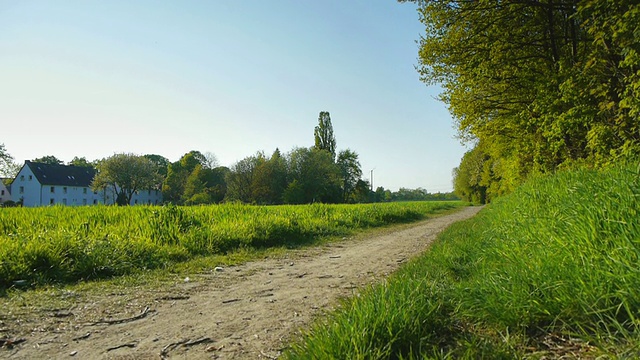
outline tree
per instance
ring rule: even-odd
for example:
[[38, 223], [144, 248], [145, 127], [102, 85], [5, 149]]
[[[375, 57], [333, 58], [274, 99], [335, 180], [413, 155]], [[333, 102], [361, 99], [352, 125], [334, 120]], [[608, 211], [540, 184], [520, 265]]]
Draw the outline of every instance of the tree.
[[226, 184], [224, 179], [228, 169], [222, 167], [218, 167], [214, 169], [206, 168], [201, 165], [197, 165], [195, 169], [187, 177], [182, 196], [182, 203], [189, 205], [195, 205], [217, 203], [221, 202], [224, 198], [226, 193]]
[[481, 151], [487, 159], [483, 166], [483, 183], [488, 195], [508, 191], [532, 174], [551, 172], [563, 166], [586, 159], [595, 165], [604, 164], [617, 158], [640, 153], [640, 58], [637, 39], [637, 24], [640, 20], [640, 11], [635, 1], [590, 0], [514, 1], [489, 2], [458, 0], [452, 1], [418, 0], [420, 16], [427, 29], [420, 41], [420, 77], [427, 84], [440, 83], [443, 89], [441, 98], [448, 106], [457, 124], [460, 138], [469, 142], [482, 142]]
[[371, 186], [369, 182], [361, 179], [357, 181], [354, 192], [354, 199], [356, 203], [367, 203], [372, 202], [373, 195], [371, 189], [370, 191]]
[[336, 163], [340, 170], [342, 185], [342, 201], [346, 203], [351, 201], [356, 185], [362, 174], [361, 166], [358, 159], [358, 154], [350, 149], [339, 151]]
[[256, 155], [247, 157], [239, 161], [232, 165], [229, 172], [226, 177], [227, 188], [227, 192], [226, 196], [227, 200], [235, 200], [247, 203], [254, 202], [252, 187], [255, 171], [259, 164], [265, 161], [263, 153], [259, 152]]
[[487, 188], [483, 179], [483, 174], [485, 167], [485, 163], [489, 160], [488, 156], [484, 153], [480, 147], [476, 146], [471, 150], [465, 153], [458, 168], [453, 169], [454, 185], [455, 193], [463, 199], [463, 200], [481, 204], [485, 203], [487, 199]]
[[203, 166], [204, 155], [197, 151], [190, 151], [184, 155], [176, 162], [169, 164], [166, 177], [162, 186], [163, 196], [166, 201], [172, 202], [180, 205], [184, 199], [184, 193], [187, 180], [192, 172], [196, 169], [197, 166]]
[[160, 155], [154, 154], [148, 154], [144, 155], [144, 157], [150, 160], [155, 164], [157, 168], [157, 172], [164, 177], [168, 176], [167, 175], [168, 169], [170, 163], [168, 159], [165, 157]]
[[48, 164], [53, 165], [63, 165], [64, 163], [63, 161], [59, 159], [52, 155], [49, 155], [34, 159], [33, 158], [32, 162]]
[[6, 149], [4, 144], [0, 144], [0, 177], [14, 178], [18, 173], [20, 169], [20, 165], [14, 162], [14, 158], [10, 155]]
[[85, 157], [81, 157], [75, 156], [68, 164], [68, 165], [80, 167], [92, 167], [93, 169], [93, 164], [86, 159]]
[[202, 164], [205, 169], [213, 169], [219, 166], [219, 162], [216, 156], [213, 152], [206, 151], [203, 155], [204, 158]]
[[[340, 169], [334, 161], [334, 159], [328, 151], [318, 149], [314, 148], [297, 148], [291, 151], [288, 155], [288, 170], [291, 181], [295, 181], [295, 188], [287, 190], [288, 195], [295, 194], [296, 203], [312, 203], [316, 202], [329, 203], [337, 203], [341, 201], [341, 178]], [[291, 195], [287, 197], [291, 200]], [[289, 183], [289, 187], [293, 186]]]
[[161, 182], [161, 177], [157, 172], [157, 167], [152, 161], [145, 157], [127, 153], [120, 153], [99, 161], [96, 167], [98, 172], [93, 181], [91, 187], [95, 190], [110, 188], [116, 196], [116, 203], [119, 205], [129, 205], [132, 197], [135, 192], [139, 190], [157, 188]]
[[255, 202], [259, 204], [282, 204], [284, 192], [287, 186], [287, 165], [278, 148], [276, 149], [269, 160], [265, 159], [258, 162], [255, 169], [251, 187], [252, 189], [252, 197]]
[[320, 150], [324, 150], [328, 152], [332, 155], [332, 159], [336, 159], [336, 141], [334, 136], [333, 129], [329, 112], [320, 112], [318, 121], [318, 125], [314, 128], [315, 145], [315, 149]]

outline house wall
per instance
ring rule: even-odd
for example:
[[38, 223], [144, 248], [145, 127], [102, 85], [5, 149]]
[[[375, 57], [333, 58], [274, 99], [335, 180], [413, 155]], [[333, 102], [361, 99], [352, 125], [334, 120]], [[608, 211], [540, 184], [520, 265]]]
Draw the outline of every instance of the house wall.
[[[11, 200], [18, 202], [22, 200], [23, 206], [30, 207], [56, 205], [78, 206], [104, 204], [110, 205], [115, 203], [115, 197], [112, 190], [94, 192], [88, 187], [40, 184], [36, 177], [28, 166], [23, 166], [12, 184], [12, 192], [4, 191], [7, 195], [7, 199], [1, 201]], [[149, 204], [154, 205], [162, 203], [162, 195], [161, 191], [151, 190], [139, 190], [132, 198], [131, 205], [145, 205]]]
[[0, 182], [0, 203], [3, 203], [7, 201], [12, 200], [11, 195], [8, 189], [2, 181], [1, 179]]
[[[162, 195], [161, 191], [157, 190], [138, 190], [132, 197], [130, 205], [158, 205], [162, 204]], [[107, 188], [107, 190], [102, 194], [100, 198], [101, 202], [110, 205], [115, 203], [116, 196], [111, 188]]]
[[89, 187], [79, 187], [56, 185], [44, 185], [42, 188], [42, 206], [53, 205], [81, 206], [86, 205], [93, 205], [103, 203], [99, 193], [97, 194], [92, 191]]
[[33, 207], [34, 206], [41, 206], [40, 194], [41, 184], [40, 184], [31, 170], [28, 166], [23, 166], [19, 173], [17, 175], [12, 184], [11, 199], [15, 202], [20, 202], [22, 199], [23, 206]]

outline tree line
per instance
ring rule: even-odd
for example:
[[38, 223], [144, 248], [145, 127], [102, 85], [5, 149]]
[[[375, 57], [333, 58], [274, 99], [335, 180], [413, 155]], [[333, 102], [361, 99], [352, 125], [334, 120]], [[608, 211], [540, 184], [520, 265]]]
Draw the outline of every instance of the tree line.
[[[451, 194], [430, 194], [421, 188], [414, 190], [402, 188], [396, 193], [379, 187], [373, 192], [368, 181], [363, 179], [358, 153], [350, 149], [338, 150], [329, 112], [320, 112], [317, 125], [314, 130], [314, 145], [310, 147], [297, 147], [284, 154], [277, 148], [270, 154], [260, 151], [227, 167], [219, 165], [215, 155], [192, 150], [173, 163], [163, 156], [154, 154], [141, 155], [129, 154], [117, 154], [101, 160], [89, 161], [83, 157], [75, 157], [68, 165], [95, 167], [98, 172], [92, 184], [93, 189], [110, 188], [116, 195], [116, 203], [122, 205], [129, 204], [134, 193], [141, 189], [161, 189], [164, 201], [180, 205], [213, 204], [230, 201], [264, 205], [320, 203], [357, 203], [391, 201], [432, 200], [450, 200], [456, 198]], [[42, 163], [64, 165], [62, 161], [53, 156], [45, 156], [32, 161]], [[8, 154], [1, 148], [3, 154]]]
[[418, 70], [424, 83], [442, 85], [441, 100], [447, 104], [456, 122], [460, 138], [473, 146], [454, 171], [455, 190], [465, 198], [483, 203], [512, 190], [533, 174], [547, 173], [579, 164], [602, 166], [640, 153], [640, 19], [640, 4], [631, 0], [551, 0], [465, 1], [416, 0], [425, 31], [420, 40]]

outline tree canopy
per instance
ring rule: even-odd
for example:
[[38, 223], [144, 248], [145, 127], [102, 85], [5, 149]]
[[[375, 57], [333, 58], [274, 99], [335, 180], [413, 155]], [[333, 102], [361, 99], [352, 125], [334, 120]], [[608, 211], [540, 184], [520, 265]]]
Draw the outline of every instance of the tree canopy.
[[92, 183], [91, 187], [95, 190], [110, 188], [116, 196], [116, 203], [119, 205], [130, 205], [133, 194], [138, 190], [158, 188], [162, 180], [161, 176], [157, 173], [157, 167], [152, 161], [145, 157], [127, 153], [122, 153], [100, 160], [97, 164], [97, 173]]
[[329, 112], [324, 111], [319, 113], [318, 125], [314, 128], [315, 148], [319, 150], [324, 150], [330, 153], [335, 160], [336, 154], [336, 140], [334, 134], [330, 116]]
[[41, 163], [53, 165], [63, 165], [64, 163], [63, 161], [52, 155], [49, 155], [33, 159], [32, 161], [37, 163]]
[[[461, 140], [475, 144], [485, 163], [483, 183], [489, 198], [511, 190], [532, 173], [544, 173], [578, 162], [588, 162], [597, 166], [639, 152], [640, 140], [640, 44], [637, 40], [639, 32], [640, 6], [632, 0], [480, 1], [452, 1], [418, 0], [419, 12], [426, 29], [420, 40], [420, 64], [418, 68], [422, 80], [429, 84], [441, 84], [443, 91], [441, 98], [448, 106], [456, 122]], [[460, 164], [457, 182], [466, 176], [466, 169], [476, 166]], [[461, 161], [475, 161], [477, 154], [473, 153]]]
[[20, 166], [14, 162], [14, 158], [9, 153], [6, 149], [4, 144], [0, 143], [0, 177], [14, 178], [20, 170]]

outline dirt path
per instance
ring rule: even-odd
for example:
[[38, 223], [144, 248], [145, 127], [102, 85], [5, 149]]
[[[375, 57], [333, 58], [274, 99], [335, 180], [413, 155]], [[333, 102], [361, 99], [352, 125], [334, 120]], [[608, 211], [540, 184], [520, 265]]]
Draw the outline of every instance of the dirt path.
[[275, 359], [295, 332], [309, 324], [315, 315], [331, 309], [338, 298], [352, 295], [359, 288], [387, 275], [408, 259], [424, 251], [437, 234], [452, 223], [473, 216], [481, 208], [469, 207], [455, 213], [383, 232], [373, 236], [331, 244], [324, 247], [304, 250], [287, 259], [269, 259], [216, 270], [206, 274], [197, 274], [167, 289], [157, 292], [139, 291], [132, 289], [116, 294], [107, 293], [100, 297], [77, 303], [69, 309], [44, 309], [35, 317], [15, 320], [20, 325], [13, 328], [6, 319], [0, 326], [13, 330], [14, 339], [25, 339], [11, 349], [0, 349], [0, 358], [23, 359], [160, 359], [164, 358], [187, 359]]

